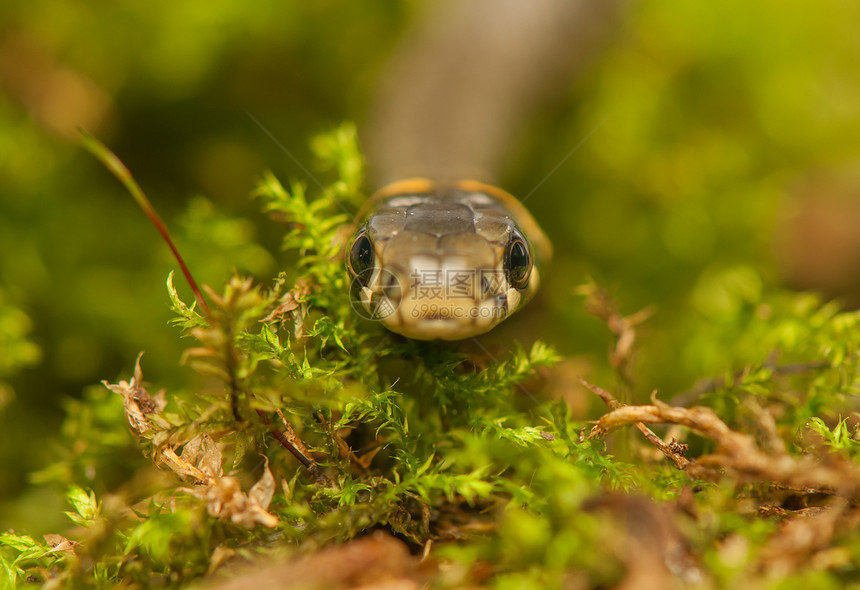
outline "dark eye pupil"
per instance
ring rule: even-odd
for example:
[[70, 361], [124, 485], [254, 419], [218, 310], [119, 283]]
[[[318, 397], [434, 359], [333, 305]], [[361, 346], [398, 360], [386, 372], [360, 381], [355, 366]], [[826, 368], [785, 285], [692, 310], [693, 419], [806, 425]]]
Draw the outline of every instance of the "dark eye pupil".
[[507, 268], [509, 281], [514, 288], [523, 289], [528, 285], [531, 262], [529, 252], [526, 244], [522, 238], [517, 237], [511, 243], [508, 248]]
[[359, 279], [364, 285], [370, 278], [370, 273], [367, 271], [373, 268], [374, 257], [372, 245], [369, 238], [363, 234], [355, 239], [351, 247], [348, 262], [351, 273]]

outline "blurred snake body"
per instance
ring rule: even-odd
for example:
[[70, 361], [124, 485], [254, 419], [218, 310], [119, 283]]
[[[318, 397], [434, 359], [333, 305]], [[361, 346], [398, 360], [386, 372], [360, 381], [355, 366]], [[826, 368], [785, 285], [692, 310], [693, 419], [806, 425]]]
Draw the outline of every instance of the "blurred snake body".
[[369, 167], [376, 185], [383, 187], [358, 214], [356, 231], [345, 253], [351, 279], [354, 309], [406, 337], [424, 340], [460, 340], [487, 332], [527, 303], [540, 283], [539, 267], [549, 261], [551, 244], [523, 205], [507, 192], [483, 182], [456, 179], [473, 178], [494, 182], [508, 172], [503, 156], [518, 144], [517, 133], [525, 116], [548, 98], [556, 95], [592, 60], [622, 0], [436, 0], [420, 4], [421, 12], [384, 69], [365, 133]]
[[551, 255], [551, 244], [524, 206], [511, 195], [493, 186], [468, 180], [442, 184], [423, 179], [410, 179], [389, 184], [374, 195], [359, 214], [359, 227], [347, 250], [347, 266], [352, 278], [353, 302], [364, 310], [367, 316], [380, 321], [389, 329], [410, 338], [424, 340], [459, 340], [485, 333], [523, 306], [537, 290], [540, 281], [539, 268]]

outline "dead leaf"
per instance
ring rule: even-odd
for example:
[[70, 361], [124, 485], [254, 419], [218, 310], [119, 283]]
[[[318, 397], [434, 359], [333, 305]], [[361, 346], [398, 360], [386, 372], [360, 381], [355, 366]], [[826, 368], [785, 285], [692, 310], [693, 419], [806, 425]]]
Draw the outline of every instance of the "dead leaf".
[[45, 534], [43, 537], [46, 543], [53, 548], [48, 553], [59, 552], [67, 552], [74, 555], [75, 553], [74, 546], [78, 544], [61, 535], [57, 534]]
[[199, 434], [186, 443], [180, 456], [181, 459], [193, 465], [207, 475], [213, 478], [218, 478], [223, 475], [222, 462], [222, 455], [216, 444], [209, 435], [205, 434]]
[[267, 509], [274, 495], [275, 487], [276, 486], [274, 478], [269, 468], [269, 462], [268, 457], [265, 457], [265, 466], [264, 471], [261, 477], [251, 488], [248, 493], [249, 500], [255, 503], [265, 509]]
[[260, 321], [265, 323], [278, 322], [282, 327], [291, 319], [294, 324], [294, 331], [297, 338], [301, 338], [301, 328], [304, 317], [307, 313], [306, 304], [302, 303], [311, 292], [312, 285], [309, 279], [300, 277], [296, 282], [293, 288], [281, 297], [279, 305], [267, 316]]
[[251, 529], [260, 524], [269, 528], [275, 528], [279, 523], [278, 517], [266, 512], [275, 491], [275, 480], [269, 468], [268, 460], [266, 460], [264, 471], [259, 481], [254, 484], [247, 495], [243, 493], [239, 482], [236, 478], [228, 476], [209, 478], [204, 486], [192, 488], [180, 488], [180, 490], [206, 501], [208, 515]]
[[211, 575], [213, 573], [220, 567], [236, 555], [236, 551], [232, 548], [221, 545], [218, 545], [213, 551], [210, 557], [209, 565], [207, 571], [207, 575]]
[[163, 391], [155, 396], [150, 396], [142, 384], [142, 372], [140, 366], [140, 360], [143, 353], [140, 353], [136, 361], [134, 372], [130, 381], [121, 381], [117, 384], [111, 384], [106, 381], [102, 382], [107, 388], [122, 397], [127, 419], [133, 432], [146, 438], [152, 438], [144, 435], [152, 430], [158, 430], [166, 428], [169, 424], [160, 414], [166, 404]]
[[156, 454], [154, 459], [157, 465], [165, 464], [173, 471], [185, 479], [190, 479], [196, 482], [203, 483], [210, 483], [215, 480], [210, 476], [177, 455], [173, 449], [169, 447], [165, 447]]

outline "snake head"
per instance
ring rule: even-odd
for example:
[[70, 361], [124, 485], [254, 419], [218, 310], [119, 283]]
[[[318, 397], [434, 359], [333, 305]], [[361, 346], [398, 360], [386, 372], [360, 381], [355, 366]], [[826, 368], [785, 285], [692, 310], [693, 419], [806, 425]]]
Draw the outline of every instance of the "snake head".
[[364, 317], [380, 321], [390, 330], [410, 338], [424, 340], [460, 340], [487, 332], [525, 304], [537, 289], [539, 278], [536, 262], [541, 253], [538, 245], [526, 236], [531, 233], [546, 242], [543, 234], [522, 206], [511, 196], [496, 188], [470, 181], [462, 181], [452, 185], [442, 185], [419, 179], [399, 182], [384, 189], [371, 199], [358, 229], [348, 246], [345, 258], [350, 275], [353, 306]]

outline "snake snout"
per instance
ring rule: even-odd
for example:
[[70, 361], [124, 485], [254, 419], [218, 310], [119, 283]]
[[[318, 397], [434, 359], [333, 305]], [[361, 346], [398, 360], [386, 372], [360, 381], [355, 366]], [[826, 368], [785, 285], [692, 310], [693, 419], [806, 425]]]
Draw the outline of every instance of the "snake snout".
[[473, 181], [440, 184], [424, 179], [408, 179], [381, 189], [357, 217], [361, 224], [346, 252], [347, 268], [352, 278], [350, 290], [353, 305], [360, 315], [381, 322], [392, 331], [413, 339], [428, 340], [460, 340], [485, 333], [524, 305], [536, 290], [539, 282], [536, 260], [546, 261], [551, 249], [548, 240], [523, 206], [512, 196], [499, 189]]
[[382, 266], [378, 274], [378, 290], [386, 305], [396, 308], [395, 312], [379, 318], [388, 328], [410, 337], [425, 339], [459, 339], [485, 331], [508, 313], [507, 294], [497, 269], [475, 266], [475, 260], [465, 256], [415, 255]]

